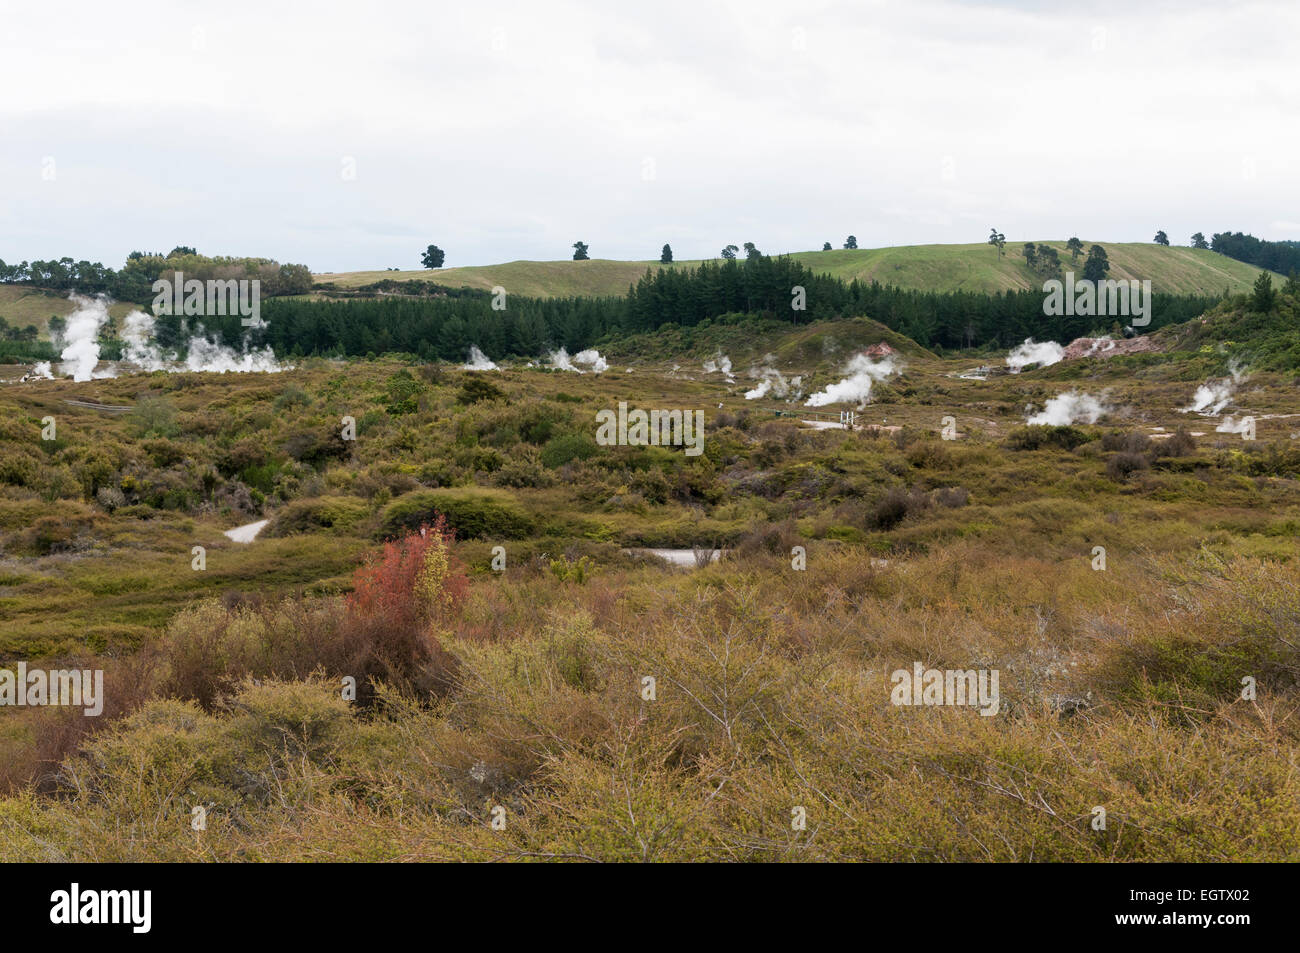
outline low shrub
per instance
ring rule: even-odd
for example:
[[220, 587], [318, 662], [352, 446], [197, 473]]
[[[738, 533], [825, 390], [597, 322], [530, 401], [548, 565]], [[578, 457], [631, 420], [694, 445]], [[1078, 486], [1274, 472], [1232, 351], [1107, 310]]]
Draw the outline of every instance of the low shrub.
[[1150, 468], [1150, 459], [1146, 454], [1126, 451], [1113, 454], [1107, 462], [1106, 470], [1108, 475], [1114, 479], [1123, 480], [1133, 473]]
[[1112, 431], [1103, 435], [1101, 439], [1101, 446], [1103, 450], [1108, 452], [1121, 451], [1132, 454], [1145, 453], [1150, 449], [1152, 441], [1146, 434], [1139, 431]]
[[1160, 457], [1172, 457], [1179, 458], [1192, 455], [1196, 450], [1196, 441], [1185, 428], [1179, 427], [1170, 437], [1156, 444], [1156, 454]]
[[17, 550], [28, 555], [43, 556], [75, 551], [82, 548], [84, 539], [94, 525], [89, 517], [65, 515], [40, 516], [26, 529], [16, 534], [12, 544]]
[[888, 490], [875, 507], [871, 514], [871, 524], [875, 529], [888, 530], [896, 526], [910, 516], [929, 508], [929, 497], [918, 490], [908, 491], [896, 487]]
[[462, 404], [468, 405], [485, 401], [501, 399], [505, 397], [505, 392], [481, 376], [474, 375], [468, 377], [462, 385], [457, 394], [457, 401]]
[[369, 508], [364, 501], [355, 497], [341, 496], [324, 496], [315, 498], [290, 501], [278, 512], [268, 530], [268, 536], [285, 536], [325, 529], [351, 530], [368, 516]]
[[599, 449], [593, 438], [586, 434], [565, 434], [551, 439], [542, 447], [541, 458], [542, 464], [551, 469], [556, 469], [575, 460], [586, 460], [596, 455]]
[[521, 539], [533, 530], [533, 520], [502, 491], [467, 488], [413, 492], [396, 499], [383, 510], [380, 523], [380, 533], [388, 535], [411, 530], [423, 524], [436, 521], [440, 515], [445, 517], [447, 527], [463, 538]]
[[1008, 448], [1014, 450], [1034, 450], [1052, 448], [1070, 450], [1096, 439], [1091, 433], [1074, 426], [1026, 426], [1012, 431], [1005, 442]]

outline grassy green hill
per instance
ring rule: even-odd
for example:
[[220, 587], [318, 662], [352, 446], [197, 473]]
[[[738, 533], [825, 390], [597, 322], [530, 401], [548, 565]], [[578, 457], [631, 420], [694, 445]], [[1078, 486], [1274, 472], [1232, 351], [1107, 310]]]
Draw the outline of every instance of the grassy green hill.
[[[791, 255], [817, 272], [849, 280], [856, 278], [921, 290], [989, 292], [1030, 288], [1042, 284], [1027, 267], [1020, 253], [1023, 242], [1007, 242], [1006, 253], [1001, 259], [988, 244], [921, 245], [867, 249], [796, 252]], [[648, 269], [696, 266], [699, 261], [683, 261], [666, 266], [656, 261], [517, 261], [494, 265], [394, 272], [378, 271], [317, 274], [315, 280], [353, 289], [380, 280], [429, 280], [450, 286], [489, 289], [500, 284], [512, 293], [531, 296], [620, 295]], [[1207, 250], [1139, 243], [1102, 243], [1109, 254], [1112, 278], [1151, 279], [1155, 291], [1184, 294], [1220, 294], [1226, 286], [1234, 292], [1247, 291], [1260, 269]], [[1063, 242], [1034, 242], [1056, 248], [1067, 268], [1082, 273], [1082, 259], [1073, 265]]]
[[[999, 258], [987, 244], [905, 246], [890, 248], [799, 253], [793, 256], [819, 272], [824, 270], [847, 281], [856, 278], [924, 290], [990, 292], [1041, 287], [1041, 280], [1029, 271], [1020, 252], [1024, 242], [1007, 243], [1005, 256]], [[1247, 291], [1260, 269], [1206, 250], [1141, 243], [1100, 243], [1107, 249], [1113, 279], [1151, 279], [1155, 291], [1184, 294], [1219, 294], [1228, 286], [1233, 292]], [[1083, 258], [1072, 264], [1064, 242], [1034, 242], [1056, 248], [1065, 270], [1082, 274]]]
[[[44, 335], [49, 319], [54, 316], [66, 316], [75, 309], [66, 293], [15, 285], [0, 285], [0, 316], [12, 326], [21, 328], [34, 324]], [[127, 302], [116, 302], [110, 306], [109, 314], [117, 320], [137, 306]]]

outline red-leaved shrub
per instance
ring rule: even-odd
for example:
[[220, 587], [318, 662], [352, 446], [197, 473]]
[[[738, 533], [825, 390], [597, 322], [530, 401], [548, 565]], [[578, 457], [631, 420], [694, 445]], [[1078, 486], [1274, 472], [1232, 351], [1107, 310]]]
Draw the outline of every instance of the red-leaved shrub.
[[443, 650], [436, 631], [447, 626], [467, 595], [468, 579], [450, 550], [455, 537], [441, 516], [432, 524], [422, 525], [418, 530], [385, 544], [381, 551], [355, 572], [353, 591], [348, 595], [344, 637], [351, 654], [350, 666], [358, 678], [358, 701], [369, 701], [371, 679], [407, 685], [419, 692], [443, 692], [452, 686], [457, 666], [455, 658]]

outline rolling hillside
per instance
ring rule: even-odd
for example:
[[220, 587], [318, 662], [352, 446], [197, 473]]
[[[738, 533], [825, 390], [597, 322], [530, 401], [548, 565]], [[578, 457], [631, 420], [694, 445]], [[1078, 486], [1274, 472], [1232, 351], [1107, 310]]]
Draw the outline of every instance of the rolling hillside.
[[[0, 285], [0, 318], [4, 318], [10, 326], [21, 328], [34, 324], [44, 336], [50, 318], [54, 316], [66, 316], [75, 309], [65, 292], [51, 291], [18, 285]], [[118, 320], [137, 306], [127, 302], [116, 302], [109, 307], [109, 314]]]
[[[848, 280], [859, 279], [927, 291], [997, 291], [1032, 288], [1042, 283], [1029, 270], [1020, 254], [1024, 241], [1008, 242], [1002, 258], [987, 244], [901, 246], [871, 249], [795, 252], [791, 256], [816, 271]], [[450, 286], [489, 289], [500, 284], [512, 293], [530, 296], [620, 295], [649, 268], [695, 266], [698, 261], [683, 261], [666, 266], [654, 261], [517, 261], [494, 265], [394, 272], [380, 271], [316, 274], [317, 283], [333, 283], [342, 288], [354, 288], [384, 279], [433, 281]], [[1155, 291], [1182, 294], [1220, 294], [1226, 286], [1236, 293], [1248, 290], [1260, 270], [1210, 251], [1142, 243], [1103, 243], [1111, 261], [1111, 277], [1151, 279]], [[1082, 273], [1083, 259], [1072, 265], [1063, 241], [1034, 243], [1057, 249], [1066, 268]]]

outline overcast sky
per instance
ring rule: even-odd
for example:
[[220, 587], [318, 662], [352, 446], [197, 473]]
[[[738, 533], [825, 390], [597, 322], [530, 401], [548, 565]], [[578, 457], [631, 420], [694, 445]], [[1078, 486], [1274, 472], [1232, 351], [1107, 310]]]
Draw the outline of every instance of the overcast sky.
[[573, 241], [584, 240], [595, 258], [654, 259], [667, 241], [679, 259], [715, 256], [723, 244], [753, 241], [765, 252], [805, 250], [855, 234], [860, 246], [982, 241], [994, 225], [1012, 242], [1080, 236], [1089, 241], [1146, 241], [1161, 227], [1180, 245], [1195, 231], [1244, 230], [1265, 238], [1300, 238], [1300, 56], [1300, 3], [778, 2], [382, 2], [85, 2], [3, 3], [0, 8], [0, 257], [8, 261], [69, 255], [119, 267], [127, 252], [193, 245], [206, 254], [258, 255], [307, 264], [317, 271], [418, 267], [420, 250], [432, 241], [447, 251], [447, 266], [570, 257]]

